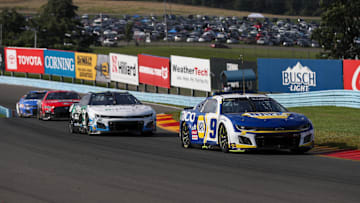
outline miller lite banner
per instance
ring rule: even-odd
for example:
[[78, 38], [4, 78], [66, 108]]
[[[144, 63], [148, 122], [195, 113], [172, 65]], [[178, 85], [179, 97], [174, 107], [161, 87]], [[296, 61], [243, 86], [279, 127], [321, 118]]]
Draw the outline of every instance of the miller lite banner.
[[75, 58], [76, 78], [79, 79], [94, 81], [96, 77], [96, 70], [97, 60], [97, 56], [96, 54], [82, 53], [76, 52], [75, 54]]
[[258, 79], [259, 91], [264, 92], [278, 92], [285, 93], [304, 92], [337, 89], [343, 89], [342, 66], [342, 60], [324, 60], [278, 59], [258, 59]]
[[19, 48], [11, 48], [7, 47], [6, 46], [5, 51], [6, 71], [16, 72], [31, 73], [36, 73], [43, 74], [44, 72], [44, 50], [42, 49]]
[[351, 90], [360, 91], [360, 60], [343, 60], [343, 75], [344, 85], [344, 89], [349, 90]]
[[112, 81], [124, 83], [134, 85], [139, 85], [138, 68], [138, 58], [137, 56], [133, 56], [121, 54], [118, 54], [110, 53], [110, 76]]
[[55, 75], [68, 77], [75, 78], [75, 53], [73, 52], [62, 51], [52, 50], [45, 50], [44, 52], [45, 70], [45, 74]]
[[169, 58], [160, 57], [148, 55], [140, 54], [138, 55], [139, 75], [139, 82], [145, 84], [161, 87], [168, 88], [170, 88], [170, 73], [169, 66], [170, 62]]
[[210, 64], [210, 60], [206, 59], [190, 58], [192, 57], [175, 56], [171, 55], [171, 86], [191, 89], [209, 92], [211, 92]]

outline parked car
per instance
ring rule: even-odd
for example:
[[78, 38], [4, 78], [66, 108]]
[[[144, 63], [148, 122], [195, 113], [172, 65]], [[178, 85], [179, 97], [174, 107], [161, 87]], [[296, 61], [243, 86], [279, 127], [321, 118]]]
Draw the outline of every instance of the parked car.
[[102, 92], [98, 93], [89, 93], [82, 97], [79, 103], [73, 104], [70, 109], [71, 114], [69, 124], [70, 133], [78, 132], [90, 134], [115, 133], [127, 131], [139, 132], [142, 134], [153, 134], [156, 130], [156, 113], [150, 106], [142, 104], [138, 99], [128, 92]]
[[16, 111], [18, 116], [21, 117], [27, 117], [36, 116], [37, 114], [38, 102], [40, 102], [45, 95], [46, 93], [46, 91], [29, 91], [28, 93], [20, 98], [19, 102], [16, 103]]
[[298, 153], [303, 153], [313, 148], [314, 142], [314, 129], [312, 123], [308, 118], [301, 114], [290, 112], [280, 104], [273, 99], [264, 95], [250, 94], [240, 94], [232, 92], [220, 93], [206, 99], [194, 107], [190, 108], [186, 108], [181, 112], [180, 121], [180, 140], [183, 147], [188, 148], [197, 145], [207, 148], [215, 148], [219, 147], [223, 152], [240, 152], [248, 150], [288, 150]]
[[69, 109], [72, 104], [80, 101], [80, 96], [78, 93], [71, 91], [48, 91], [40, 102], [38, 102], [38, 110], [37, 115], [38, 119], [45, 120], [49, 120], [59, 118], [69, 118], [70, 112], [69, 114]]

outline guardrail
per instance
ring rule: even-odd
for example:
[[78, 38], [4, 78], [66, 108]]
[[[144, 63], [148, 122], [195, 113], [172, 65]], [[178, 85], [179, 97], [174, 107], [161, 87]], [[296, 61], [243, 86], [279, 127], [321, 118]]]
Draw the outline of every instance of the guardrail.
[[[300, 93], [267, 94], [271, 97], [275, 99], [286, 107], [316, 106], [338, 106], [356, 108], [360, 108], [360, 91], [344, 90], [326, 90], [328, 91], [323, 91]], [[18, 78], [6, 76], [0, 76], [0, 83], [5, 84], [31, 86], [39, 88], [67, 90], [76, 91], [80, 93], [107, 91], [117, 91], [124, 92], [124, 90], [100, 87], [78, 84], [67, 83], [27, 78]], [[139, 99], [145, 101], [183, 106], [194, 106], [205, 99], [205, 97], [196, 97], [176, 95], [142, 92], [132, 91], [128, 91]]]
[[11, 110], [2, 106], [0, 106], [0, 115], [4, 115], [8, 118], [12, 117], [11, 116]]

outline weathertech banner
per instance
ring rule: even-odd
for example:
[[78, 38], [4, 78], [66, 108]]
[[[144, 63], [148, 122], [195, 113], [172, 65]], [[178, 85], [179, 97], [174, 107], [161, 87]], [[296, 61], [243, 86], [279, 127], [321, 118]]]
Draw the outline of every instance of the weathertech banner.
[[5, 48], [5, 53], [6, 71], [17, 72], [31, 73], [35, 73], [44, 74], [44, 50], [42, 49], [19, 48]]
[[95, 70], [97, 63], [97, 55], [95, 54], [82, 53], [76, 52], [75, 55], [76, 75], [76, 79], [90, 80], [94, 81], [96, 77], [96, 68]]
[[343, 68], [341, 60], [324, 60], [302, 59], [258, 59], [258, 90], [261, 92], [268, 92], [291, 93], [326, 90], [339, 89], [343, 89]]
[[188, 57], [176, 56], [171, 55], [171, 86], [203, 91], [210, 92], [211, 90], [210, 66], [210, 60], [206, 59], [201, 59]]
[[343, 60], [343, 75], [344, 85], [344, 89], [349, 90], [353, 90], [360, 91], [360, 60]]
[[134, 85], [139, 85], [138, 68], [138, 58], [137, 56], [133, 56], [121, 54], [118, 54], [110, 53], [110, 68], [111, 72], [110, 76], [112, 81], [113, 81]]
[[45, 50], [44, 52], [45, 66], [45, 74], [55, 75], [68, 77], [75, 78], [75, 53], [73, 52], [64, 51], [50, 50]]
[[170, 88], [170, 78], [169, 69], [170, 59], [168, 58], [155, 56], [140, 54], [138, 55], [139, 73], [139, 82], [145, 84], [161, 87], [168, 88]]
[[109, 56], [107, 55], [99, 55], [101, 54], [97, 55], [97, 59], [96, 74], [96, 81], [103, 82], [110, 82], [110, 78], [109, 61]]

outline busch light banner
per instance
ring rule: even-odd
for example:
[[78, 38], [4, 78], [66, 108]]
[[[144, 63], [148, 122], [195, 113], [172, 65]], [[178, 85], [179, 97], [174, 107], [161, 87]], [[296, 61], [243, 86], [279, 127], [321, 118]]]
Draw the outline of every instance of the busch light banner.
[[45, 74], [55, 75], [68, 77], [75, 78], [75, 56], [74, 52], [61, 51], [51, 50], [44, 50], [45, 71]]
[[343, 89], [342, 66], [342, 60], [318, 60], [284, 59], [258, 59], [258, 79], [259, 91], [264, 92], [281, 92], [285, 93], [304, 92], [337, 89]]
[[110, 82], [110, 78], [109, 61], [109, 56], [107, 55], [100, 55], [100, 53], [97, 57], [96, 75], [96, 81], [101, 82], [106, 82], [104, 83]]

